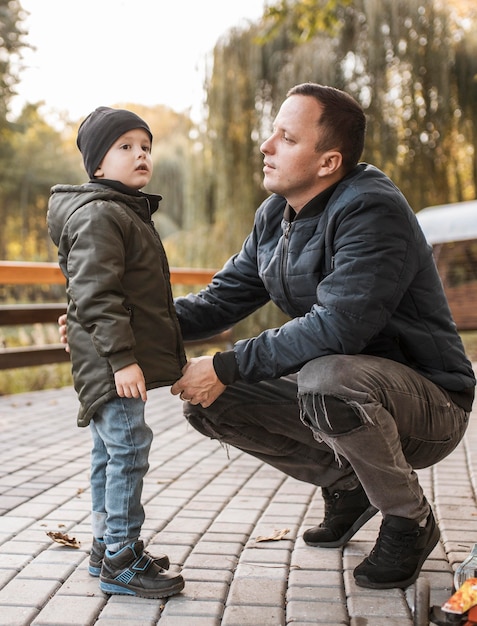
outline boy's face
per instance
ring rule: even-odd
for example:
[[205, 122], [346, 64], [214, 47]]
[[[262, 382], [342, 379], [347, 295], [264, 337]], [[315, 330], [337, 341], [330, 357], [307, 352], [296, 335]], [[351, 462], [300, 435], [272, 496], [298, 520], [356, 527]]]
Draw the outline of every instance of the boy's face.
[[133, 189], [138, 190], [145, 186], [151, 179], [153, 168], [151, 153], [151, 142], [148, 134], [144, 129], [138, 128], [126, 132], [118, 138], [108, 151], [94, 174], [94, 178], [116, 180]]

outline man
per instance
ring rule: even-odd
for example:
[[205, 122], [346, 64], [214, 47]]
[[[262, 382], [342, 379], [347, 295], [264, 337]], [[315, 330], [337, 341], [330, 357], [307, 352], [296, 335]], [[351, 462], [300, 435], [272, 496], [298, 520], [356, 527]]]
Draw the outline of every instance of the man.
[[176, 309], [185, 339], [201, 338], [228, 328], [271, 300], [291, 318], [280, 327], [266, 330], [256, 337], [238, 341], [232, 350], [191, 359], [170, 391], [185, 400], [184, 416], [201, 433], [244, 450], [296, 478], [322, 487], [326, 513], [321, 524], [306, 531], [303, 538], [310, 546], [341, 547], [379, 510], [384, 515], [378, 539], [370, 555], [353, 571], [357, 585], [373, 588], [404, 588], [416, 581], [423, 563], [439, 540], [439, 530], [414, 470], [436, 464], [457, 446], [465, 432], [474, 396], [475, 377], [455, 328], [429, 248], [413, 213], [402, 194], [382, 172], [365, 163], [358, 164], [364, 146], [365, 116], [357, 101], [335, 88], [308, 83], [291, 88], [277, 115], [272, 134], [260, 147], [264, 157], [264, 187], [272, 194], [257, 211], [253, 228], [239, 253], [230, 259], [205, 290], [176, 300]]

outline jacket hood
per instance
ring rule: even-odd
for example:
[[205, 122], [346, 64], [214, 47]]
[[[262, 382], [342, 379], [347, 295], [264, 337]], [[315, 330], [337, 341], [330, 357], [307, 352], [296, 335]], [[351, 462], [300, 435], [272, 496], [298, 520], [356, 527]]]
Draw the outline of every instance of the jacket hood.
[[104, 201], [111, 201], [120, 202], [123, 196], [123, 201], [147, 220], [151, 219], [151, 215], [156, 211], [162, 198], [160, 195], [148, 194], [138, 191], [131, 190], [127, 187], [115, 181], [105, 181], [105, 185], [91, 182], [80, 185], [68, 185], [60, 184], [52, 187], [48, 207], [47, 220], [49, 233], [53, 242], [58, 246], [62, 232], [67, 221], [76, 210], [91, 202]]

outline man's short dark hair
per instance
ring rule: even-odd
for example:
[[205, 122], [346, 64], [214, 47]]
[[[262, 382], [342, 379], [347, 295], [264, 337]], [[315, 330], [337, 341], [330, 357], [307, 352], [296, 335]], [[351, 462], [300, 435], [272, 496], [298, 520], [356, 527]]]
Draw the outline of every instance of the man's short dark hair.
[[317, 152], [335, 149], [341, 152], [343, 159], [343, 166], [346, 172], [354, 168], [361, 157], [364, 147], [366, 128], [366, 117], [360, 104], [348, 94], [336, 88], [309, 82], [297, 85], [288, 91], [287, 97], [294, 95], [301, 95], [314, 97], [322, 106], [322, 113], [318, 122], [322, 132], [322, 137], [315, 148]]

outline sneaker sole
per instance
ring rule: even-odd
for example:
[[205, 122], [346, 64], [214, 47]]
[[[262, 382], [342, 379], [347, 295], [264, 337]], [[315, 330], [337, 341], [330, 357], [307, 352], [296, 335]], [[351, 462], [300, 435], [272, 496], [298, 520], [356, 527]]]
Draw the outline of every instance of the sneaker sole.
[[97, 567], [95, 566], [89, 565], [88, 570], [89, 574], [94, 577], [99, 577], [101, 572], [101, 566]]
[[382, 583], [371, 581], [366, 577], [362, 576], [355, 576], [355, 581], [358, 586], [373, 589], [387, 589], [398, 588], [405, 589], [414, 583], [417, 579], [424, 563], [439, 541], [440, 535], [439, 529], [436, 525], [429, 541], [428, 545], [422, 555], [416, 567], [416, 569], [413, 575], [407, 579], [402, 581], [390, 581]]
[[180, 592], [184, 589], [184, 581], [180, 580], [174, 584], [161, 590], [148, 590], [141, 588], [136, 588], [130, 585], [122, 585], [116, 581], [116, 582], [104, 580], [101, 580], [99, 585], [101, 590], [105, 593], [111, 595], [126, 595], [154, 599], [158, 599], [168, 597], [176, 594]]
[[348, 531], [337, 540], [330, 542], [315, 542], [305, 541], [306, 544], [313, 547], [332, 548], [341, 547], [347, 543], [365, 523], [371, 519], [379, 511], [375, 506], [370, 505], [348, 530]]

